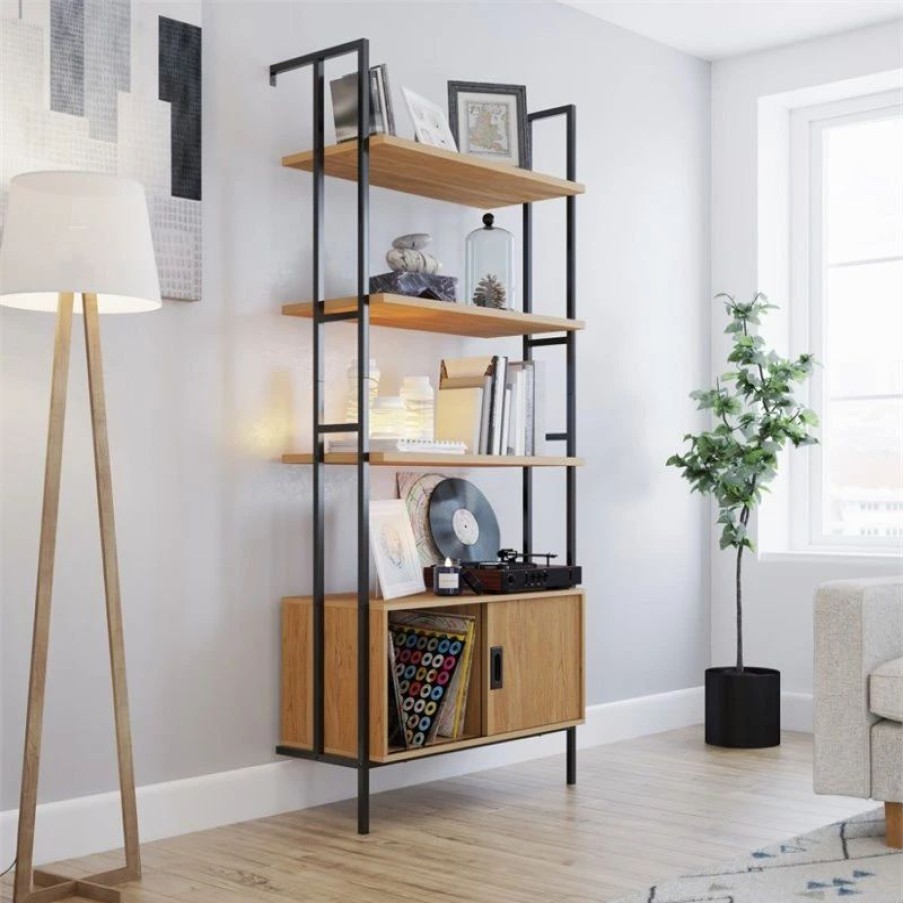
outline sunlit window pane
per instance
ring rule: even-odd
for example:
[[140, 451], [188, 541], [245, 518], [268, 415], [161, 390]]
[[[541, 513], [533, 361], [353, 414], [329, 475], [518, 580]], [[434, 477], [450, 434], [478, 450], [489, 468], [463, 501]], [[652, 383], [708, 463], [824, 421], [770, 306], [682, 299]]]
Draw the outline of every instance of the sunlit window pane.
[[822, 323], [824, 374], [822, 442], [822, 536], [871, 546], [903, 545], [903, 117], [885, 114], [876, 118], [829, 125], [823, 130], [823, 246], [820, 253], [822, 290], [820, 319]]
[[826, 129], [824, 133], [825, 249], [826, 263], [899, 256], [903, 253], [903, 117], [893, 116], [870, 121], [855, 122]]
[[825, 372], [828, 397], [897, 393], [903, 395], [903, 260], [891, 262], [827, 268], [825, 287], [825, 358], [828, 365]]
[[824, 434], [825, 478], [824, 533], [829, 536], [860, 537], [887, 540], [894, 537], [903, 538], [903, 398], [880, 400], [836, 401], [829, 404], [825, 414]]

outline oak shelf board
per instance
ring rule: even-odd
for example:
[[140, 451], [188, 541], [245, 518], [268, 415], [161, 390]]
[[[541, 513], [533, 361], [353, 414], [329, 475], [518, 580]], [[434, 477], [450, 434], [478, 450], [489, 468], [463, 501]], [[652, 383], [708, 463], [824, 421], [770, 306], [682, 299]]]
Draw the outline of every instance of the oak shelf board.
[[[409, 139], [386, 135], [374, 135], [369, 141], [370, 185], [478, 208], [483, 210], [583, 194], [586, 188], [580, 183], [418, 143]], [[325, 175], [357, 182], [357, 141], [349, 141], [324, 148]], [[310, 150], [283, 156], [282, 166], [310, 172], [313, 168], [314, 151]]]
[[[566, 589], [525, 591], [517, 593], [493, 594], [480, 594], [465, 592], [457, 596], [439, 596], [429, 591], [412, 595], [390, 599], [370, 598], [369, 603], [370, 610], [379, 610], [387, 612], [487, 604], [492, 603], [554, 598], [583, 595], [584, 589], [580, 586]], [[345, 593], [326, 593], [325, 598], [327, 606], [345, 608], [357, 607], [357, 595], [354, 591]], [[312, 603], [314, 597], [307, 595], [282, 597], [283, 604], [308, 605]]]
[[[371, 754], [370, 762], [384, 764], [423, 758], [457, 750], [496, 744], [502, 742], [555, 732], [584, 724], [586, 719], [581, 718], [562, 722], [495, 734], [466, 735], [457, 739], [443, 738], [438, 741], [422, 747], [404, 750], [399, 748], [391, 749], [385, 755]], [[309, 752], [312, 747], [283, 741], [279, 745], [283, 747], [292, 747]]]
[[569, 727], [574, 727], [586, 723], [584, 718], [490, 735], [467, 736], [456, 739], [443, 739], [420, 748], [391, 750], [384, 756], [371, 755], [371, 760], [382, 764], [423, 758], [456, 750], [472, 748], [559, 731]]
[[[583, 329], [585, 324], [580, 320], [507, 310], [498, 310], [455, 302], [446, 302], [388, 293], [374, 293], [369, 296], [369, 316], [371, 325], [444, 334], [483, 338], [496, 338], [576, 331]], [[327, 314], [355, 312], [358, 304], [357, 295], [325, 300], [324, 309]], [[315, 303], [309, 301], [285, 304], [282, 308], [282, 315], [307, 318], [313, 317]]]
[[[467, 454], [423, 453], [380, 451], [374, 451], [370, 453], [369, 463], [373, 466], [409, 467], [427, 467], [442, 466], [451, 468], [470, 467], [498, 468], [503, 467], [576, 467], [584, 465], [584, 460], [578, 457], [556, 456], [477, 455]], [[353, 452], [333, 452], [325, 454], [325, 463], [333, 465], [357, 465], [359, 456]], [[314, 453], [286, 453], [281, 456], [282, 463], [296, 465], [310, 465], [314, 463]]]

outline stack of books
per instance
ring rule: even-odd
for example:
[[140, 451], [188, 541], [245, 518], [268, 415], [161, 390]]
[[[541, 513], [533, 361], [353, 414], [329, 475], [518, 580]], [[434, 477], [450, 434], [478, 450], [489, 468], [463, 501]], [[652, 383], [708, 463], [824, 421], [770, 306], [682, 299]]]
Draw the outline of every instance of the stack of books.
[[436, 439], [445, 441], [463, 442], [470, 454], [537, 456], [545, 454], [545, 400], [543, 363], [538, 361], [511, 361], [504, 356], [446, 360], [442, 362], [436, 408]]
[[[463, 442], [396, 438], [378, 439], [371, 438], [369, 442], [369, 449], [373, 452], [383, 451], [416, 454], [465, 454], [467, 450], [466, 446]], [[358, 453], [358, 443], [356, 438], [327, 441], [327, 452], [344, 453]]]

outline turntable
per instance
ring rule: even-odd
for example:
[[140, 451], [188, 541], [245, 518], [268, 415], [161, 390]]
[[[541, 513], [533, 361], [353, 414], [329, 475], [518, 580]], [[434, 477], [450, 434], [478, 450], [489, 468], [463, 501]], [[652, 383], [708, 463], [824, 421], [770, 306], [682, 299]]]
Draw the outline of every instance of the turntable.
[[498, 560], [489, 562], [463, 563], [461, 577], [462, 581], [478, 594], [499, 594], [574, 588], [582, 582], [582, 567], [576, 566], [551, 564], [556, 555], [549, 553], [526, 555], [511, 549], [503, 549], [498, 552]]

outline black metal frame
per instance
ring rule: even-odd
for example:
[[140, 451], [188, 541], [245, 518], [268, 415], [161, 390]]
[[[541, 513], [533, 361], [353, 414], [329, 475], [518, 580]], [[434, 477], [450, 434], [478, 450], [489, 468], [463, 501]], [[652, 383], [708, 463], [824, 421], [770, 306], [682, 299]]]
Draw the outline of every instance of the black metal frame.
[[[369, 771], [390, 763], [370, 761], [369, 748], [370, 701], [369, 696], [369, 493], [369, 386], [367, 369], [369, 358], [369, 128], [369, 40], [359, 39], [271, 65], [269, 83], [275, 87], [279, 75], [309, 67], [313, 70], [313, 415], [312, 429], [314, 442], [313, 485], [313, 743], [311, 751], [281, 745], [276, 748], [278, 754], [357, 769], [358, 833], [369, 834]], [[358, 659], [357, 682], [358, 744], [357, 757], [329, 754], [324, 747], [325, 546], [324, 472], [326, 434], [356, 432], [358, 439], [357, 484], [357, 565]], [[352, 53], [357, 59], [358, 128], [357, 161], [357, 309], [335, 314], [326, 314], [323, 243], [325, 182], [325, 62]], [[330, 322], [357, 320], [358, 418], [354, 424], [324, 423], [324, 326]], [[576, 455], [576, 357], [575, 334], [572, 330], [565, 337], [523, 338], [523, 357], [530, 361], [534, 347], [564, 345], [566, 349], [566, 432], [546, 434], [549, 441], [566, 441], [567, 456]], [[566, 197], [566, 317], [576, 318], [576, 219], [575, 196]], [[566, 119], [567, 179], [576, 179], [576, 108], [568, 105], [528, 114], [528, 128], [532, 145], [532, 122], [561, 115]], [[523, 311], [529, 314], [532, 306], [532, 229], [531, 204], [523, 204]], [[576, 470], [570, 466], [566, 470], [567, 563], [576, 563]], [[523, 552], [532, 553], [532, 468], [523, 468]], [[576, 784], [576, 728], [567, 728], [567, 784]], [[439, 747], [426, 755], [434, 756], [456, 751]], [[484, 746], [510, 741], [489, 739]], [[557, 732], [538, 730], [533, 736]]]
[[[523, 337], [523, 360], [531, 360], [533, 348], [564, 344], [566, 352], [566, 389], [565, 432], [546, 433], [546, 441], [565, 441], [567, 457], [576, 456], [576, 332], [570, 331], [563, 337], [543, 338]], [[576, 197], [572, 194], [566, 198], [566, 265], [565, 282], [566, 318], [576, 319]], [[536, 121], [563, 116], [565, 120], [566, 138], [566, 179], [576, 181], [576, 105], [566, 105], [527, 114], [530, 143], [533, 147], [533, 125]], [[532, 204], [523, 204], [523, 309], [526, 314], [532, 312], [532, 265], [533, 253]], [[576, 468], [568, 466], [565, 470], [566, 486], [566, 557], [568, 566], [576, 564]], [[522, 496], [523, 506], [523, 553], [532, 555], [533, 488], [532, 469], [526, 466], [523, 470]], [[576, 784], [576, 727], [566, 728], [566, 760], [567, 784]]]

